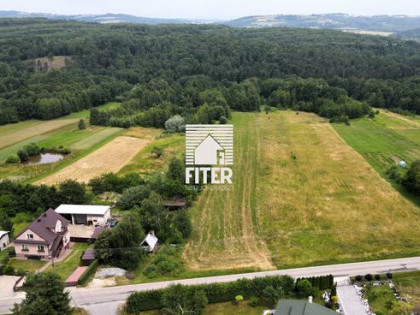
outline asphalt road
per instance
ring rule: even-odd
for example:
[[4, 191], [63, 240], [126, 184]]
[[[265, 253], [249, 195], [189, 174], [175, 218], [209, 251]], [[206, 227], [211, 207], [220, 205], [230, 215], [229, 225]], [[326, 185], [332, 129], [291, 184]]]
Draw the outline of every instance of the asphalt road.
[[[123, 303], [132, 292], [150, 290], [163, 288], [173, 284], [179, 284], [190, 285], [208, 283], [218, 283], [229, 282], [244, 278], [251, 278], [268, 276], [273, 275], [289, 275], [295, 278], [315, 276], [331, 274], [337, 277], [353, 276], [358, 275], [392, 272], [399, 272], [420, 270], [420, 257], [415, 257], [411, 258], [406, 258], [385, 260], [364, 262], [332, 265], [300, 268], [260, 272], [220, 276], [196, 278], [179, 280], [140, 284], [101, 288], [69, 288], [73, 303], [79, 307], [83, 307], [89, 309], [92, 314], [110, 315], [114, 315], [118, 306]], [[7, 314], [7, 312], [19, 298], [9, 299], [0, 297], [0, 314]]]

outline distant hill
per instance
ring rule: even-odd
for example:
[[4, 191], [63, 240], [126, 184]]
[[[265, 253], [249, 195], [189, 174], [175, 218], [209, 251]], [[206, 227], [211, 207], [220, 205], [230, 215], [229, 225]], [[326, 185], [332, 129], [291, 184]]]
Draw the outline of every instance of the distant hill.
[[56, 20], [74, 20], [84, 22], [93, 22], [105, 24], [114, 23], [125, 23], [148, 24], [189, 24], [208, 23], [208, 21], [197, 20], [181, 19], [171, 19], [155, 18], [139, 17], [131, 15], [123, 14], [111, 14], [111, 13], [100, 15], [62, 15], [42, 13], [31, 13], [16, 11], [0, 11], [0, 18], [44, 18]]
[[412, 40], [419, 41], [420, 43], [420, 28], [416, 28], [418, 29], [409, 30], [409, 31], [398, 32], [395, 36], [402, 39], [408, 40]]
[[41, 13], [31, 13], [16, 11], [0, 11], [0, 18], [45, 18], [55, 20], [72, 20], [84, 22], [92, 22], [104, 24], [117, 23], [154, 24], [220, 24], [238, 28], [253, 28], [276, 27], [303, 28], [335, 29], [349, 32], [369, 34], [388, 35], [420, 28], [420, 17], [400, 16], [353, 16], [339, 13], [335, 14], [299, 15], [282, 15], [250, 16], [228, 21], [217, 21], [186, 19], [173, 19], [141, 17], [124, 14], [117, 14], [111, 13], [99, 15], [65, 15]]
[[420, 28], [420, 17], [398, 16], [353, 16], [345, 14], [316, 14], [312, 15], [279, 15], [253, 16], [245, 17], [229, 21], [223, 24], [234, 27], [243, 27], [248, 28], [253, 27], [281, 27], [304, 28], [317, 28], [336, 29], [354, 31], [377, 31], [395, 33], [393, 32], [403, 31]]

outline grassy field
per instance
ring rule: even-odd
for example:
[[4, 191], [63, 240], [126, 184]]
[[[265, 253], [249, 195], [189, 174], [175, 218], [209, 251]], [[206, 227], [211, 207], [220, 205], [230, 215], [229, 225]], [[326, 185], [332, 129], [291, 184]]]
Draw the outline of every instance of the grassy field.
[[352, 120], [350, 127], [343, 124], [333, 124], [334, 128], [345, 141], [358, 152], [382, 175], [390, 167], [396, 164], [400, 158], [409, 162], [420, 158], [420, 123], [413, 119], [410, 119], [400, 115], [381, 110], [379, 115], [375, 119], [363, 118]]
[[14, 258], [10, 260], [8, 264], [17, 270], [22, 269], [28, 272], [34, 272], [44, 266], [47, 262], [39, 260], [27, 259], [18, 259]]
[[279, 268], [354, 261], [413, 255], [419, 254], [420, 235], [416, 232], [420, 223], [420, 210], [403, 197], [366, 162], [364, 158], [347, 145], [337, 134], [329, 123], [313, 114], [280, 111], [271, 114], [235, 113], [233, 117], [235, 128], [234, 192], [203, 191], [191, 212], [195, 229], [191, 241], [187, 244], [184, 257], [190, 269], [226, 269], [242, 267], [254, 267], [262, 269]]
[[[71, 249], [72, 251], [64, 260], [60, 262], [56, 262], [55, 265], [54, 270], [61, 278], [64, 281], [72, 274], [79, 265], [81, 256], [85, 250], [90, 246], [85, 243], [78, 243], [73, 245]], [[45, 270], [49, 272], [53, 271], [52, 265]]]
[[27, 122], [23, 122], [11, 125], [6, 125], [1, 127], [0, 134], [0, 148], [3, 148], [27, 139], [35, 136], [43, 134], [48, 132], [77, 122], [77, 120], [73, 119], [64, 119], [66, 120], [61, 120], [39, 121], [35, 122], [31, 121]]
[[[174, 155], [180, 158], [184, 151], [185, 141], [185, 137], [179, 134], [170, 135], [156, 138], [153, 142], [149, 144], [142, 150], [126, 165], [120, 170], [119, 174], [123, 175], [130, 172], [136, 172], [145, 175], [149, 175], [165, 168], [169, 163], [170, 160]], [[159, 159], [151, 153], [155, 146], [163, 148], [163, 154]], [[128, 135], [134, 135], [132, 129], [125, 134]]]
[[270, 253], [264, 240], [258, 238], [260, 216], [257, 212], [256, 201], [256, 189], [260, 135], [256, 114], [235, 113], [233, 117], [234, 129], [235, 163], [234, 167], [233, 190], [228, 191], [208, 190], [203, 191], [198, 200], [191, 211], [194, 230], [191, 241], [187, 244], [184, 254], [184, 258], [191, 269], [231, 269], [253, 267], [264, 269], [273, 269], [274, 267], [270, 259]]
[[[222, 303], [208, 304], [205, 308], [202, 314], [205, 315], [233, 314], [248, 315], [261, 315], [264, 310], [269, 308], [261, 306], [253, 307], [249, 306], [247, 301], [243, 301], [236, 305], [231, 302]], [[156, 311], [152, 311], [142, 312], [142, 314], [153, 315], [158, 315], [163, 313], [157, 309]]]
[[403, 296], [407, 298], [410, 303], [420, 309], [420, 271], [414, 271], [412, 272], [396, 273], [393, 277], [393, 282], [398, 290], [401, 292]]

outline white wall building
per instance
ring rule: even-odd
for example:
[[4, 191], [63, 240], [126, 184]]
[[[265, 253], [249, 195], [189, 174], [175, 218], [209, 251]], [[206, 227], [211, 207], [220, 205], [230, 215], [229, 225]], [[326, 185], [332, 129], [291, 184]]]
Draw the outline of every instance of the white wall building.
[[94, 225], [98, 224], [104, 225], [111, 217], [111, 213], [110, 206], [104, 205], [69, 205], [63, 204], [58, 207], [55, 211], [69, 220], [73, 224], [77, 224]]
[[0, 231], [0, 251], [4, 250], [9, 243], [10, 243], [9, 236], [9, 231]]

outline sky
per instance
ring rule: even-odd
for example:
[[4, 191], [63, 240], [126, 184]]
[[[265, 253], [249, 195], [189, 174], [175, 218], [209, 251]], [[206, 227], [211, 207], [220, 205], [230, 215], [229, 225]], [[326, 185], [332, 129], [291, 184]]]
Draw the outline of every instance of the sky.
[[29, 12], [63, 14], [71, 15], [80, 14], [122, 13], [147, 17], [223, 20], [253, 15], [289, 14], [345, 13], [355, 15], [420, 15], [420, 0], [414, 0], [294, 0], [18, 0], [17, 0], [0, 0], [0, 10], [13, 10]]

